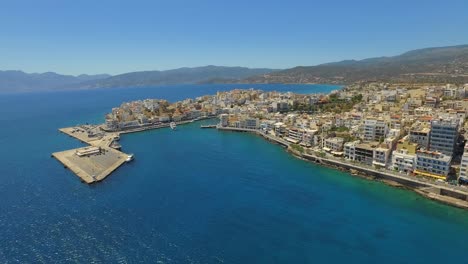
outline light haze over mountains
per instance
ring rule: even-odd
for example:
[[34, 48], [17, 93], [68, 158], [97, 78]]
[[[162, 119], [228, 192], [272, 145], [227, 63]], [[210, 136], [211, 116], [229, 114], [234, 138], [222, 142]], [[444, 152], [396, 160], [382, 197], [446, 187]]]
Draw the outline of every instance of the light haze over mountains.
[[397, 56], [372, 58], [358, 61], [354, 60], [348, 60], [312, 66], [300, 66], [284, 70], [261, 68], [231, 67], [219, 66], [187, 67], [163, 71], [146, 71], [132, 72], [112, 76], [107, 74], [89, 75], [83, 74], [78, 76], [64, 75], [52, 72], [40, 73], [25, 73], [21, 71], [0, 71], [0, 92], [7, 93], [58, 90], [85, 89], [120, 87], [134, 87], [179, 84], [226, 83], [334, 83], [343, 84], [361, 81], [401, 81], [405, 82], [420, 81], [435, 83], [451, 82], [456, 83], [468, 83], [468, 45], [420, 49], [407, 52]]

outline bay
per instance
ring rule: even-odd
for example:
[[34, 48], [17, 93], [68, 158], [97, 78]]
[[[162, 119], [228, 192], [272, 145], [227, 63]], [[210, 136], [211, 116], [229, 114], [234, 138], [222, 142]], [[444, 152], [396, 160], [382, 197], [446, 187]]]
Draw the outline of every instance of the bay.
[[199, 129], [199, 124], [215, 122], [211, 120], [179, 126], [177, 131], [162, 129], [122, 136], [121, 143], [125, 152], [135, 153], [136, 161], [123, 166], [101, 183], [87, 186], [50, 156], [52, 152], [83, 146], [81, 142], [57, 132], [58, 128], [83, 123], [101, 123], [106, 112], [125, 101], [149, 98], [161, 98], [173, 101], [236, 88], [249, 88], [307, 93], [331, 91], [340, 87], [316, 85], [176, 85], [155, 87], [129, 88], [9, 95], [0, 95], [0, 161], [0, 262], [45, 263], [69, 262], [122, 263], [332, 263], [436, 263], [452, 261], [467, 262], [463, 255], [468, 248], [468, 212], [434, 202], [410, 192], [359, 178], [331, 169], [304, 162], [287, 154], [282, 147], [270, 143], [255, 135]]

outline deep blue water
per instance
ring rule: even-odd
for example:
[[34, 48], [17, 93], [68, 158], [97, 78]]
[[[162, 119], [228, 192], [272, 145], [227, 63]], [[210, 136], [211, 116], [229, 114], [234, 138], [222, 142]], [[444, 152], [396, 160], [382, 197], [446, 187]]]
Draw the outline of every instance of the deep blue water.
[[303, 85], [204, 85], [64, 92], [0, 96], [0, 144], [0, 263], [56, 262], [165, 263], [382, 263], [468, 263], [468, 212], [429, 201], [411, 192], [397, 189], [379, 183], [356, 178], [341, 172], [307, 163], [290, 156], [281, 148], [253, 135], [199, 129], [200, 122], [178, 127], [178, 131], [163, 129], [122, 136], [121, 142], [125, 152], [136, 154], [136, 161], [123, 166], [101, 183], [89, 186], [81, 183], [77, 177], [49, 156], [52, 152], [82, 146], [78, 141], [57, 132], [57, 128], [86, 122], [101, 123], [105, 113], [123, 101], [155, 97], [176, 100], [239, 87], [301, 92], [328, 91], [335, 87]]

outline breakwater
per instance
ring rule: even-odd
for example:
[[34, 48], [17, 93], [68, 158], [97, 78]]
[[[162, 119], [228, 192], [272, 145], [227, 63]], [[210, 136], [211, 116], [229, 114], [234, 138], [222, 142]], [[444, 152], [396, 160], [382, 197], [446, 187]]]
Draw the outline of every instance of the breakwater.
[[[101, 181], [110, 175], [114, 171], [125, 163], [132, 160], [133, 156], [120, 151], [120, 144], [116, 144], [122, 134], [134, 133], [157, 129], [166, 128], [170, 125], [167, 123], [162, 124], [136, 127], [115, 131], [111, 131], [105, 130], [103, 125], [85, 125], [58, 129], [60, 132], [77, 139], [89, 146], [64, 151], [54, 152], [51, 156], [61, 162], [65, 168], [69, 169], [84, 182], [89, 184]], [[196, 119], [176, 122], [177, 125], [182, 125], [205, 119], [210, 119], [214, 117], [202, 117]]]

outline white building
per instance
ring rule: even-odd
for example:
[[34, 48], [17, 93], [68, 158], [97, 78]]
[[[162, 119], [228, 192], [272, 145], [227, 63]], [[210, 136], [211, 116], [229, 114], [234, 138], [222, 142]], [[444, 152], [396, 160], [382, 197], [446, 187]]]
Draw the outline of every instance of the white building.
[[392, 158], [392, 163], [393, 169], [394, 169], [401, 172], [408, 173], [413, 172], [415, 165], [416, 155], [414, 154], [410, 154], [407, 149], [400, 149], [402, 150], [397, 150], [393, 151]]
[[333, 152], [338, 154], [343, 152], [343, 149], [344, 139], [340, 137], [332, 137], [334, 138], [329, 138], [325, 139], [325, 146], [322, 148], [326, 151], [328, 151]]
[[157, 100], [151, 99], [147, 99], [143, 101], [143, 103], [144, 107], [151, 111], [154, 111], [159, 109], [159, 102]]
[[373, 160], [372, 164], [376, 166], [386, 167], [389, 161], [391, 150], [388, 148], [382, 147], [378, 147], [373, 150]]
[[348, 142], [344, 144], [344, 154], [345, 158], [349, 159], [350, 160], [355, 160], [355, 148], [358, 143], [359, 145], [359, 141], [355, 141], [351, 142]]
[[364, 125], [364, 135], [363, 133], [364, 140], [369, 141], [377, 141], [385, 138], [388, 131], [388, 127], [387, 124], [381, 119], [369, 118], [365, 120]]
[[460, 169], [459, 177], [465, 179], [463, 180], [468, 180], [468, 144], [466, 144], [464, 148], [464, 151], [461, 162]]
[[301, 141], [302, 140], [304, 136], [304, 132], [306, 132], [302, 129], [294, 128], [289, 128], [287, 131], [287, 135], [286, 140], [287, 140], [293, 143], [297, 143]]
[[305, 132], [302, 139], [301, 144], [302, 145], [308, 147], [314, 145], [314, 137], [318, 132], [318, 130], [306, 129], [305, 128]]
[[429, 148], [430, 131], [432, 131], [428, 128], [416, 128], [409, 131], [409, 139], [411, 143], [415, 143], [422, 147], [426, 149]]
[[227, 127], [229, 124], [229, 115], [227, 114], [221, 114], [220, 117], [220, 125], [223, 127]]
[[248, 117], [241, 120], [241, 125], [243, 128], [252, 129], [258, 129], [259, 127], [260, 122], [258, 118], [252, 118]]
[[278, 123], [275, 123], [274, 127], [274, 131], [276, 136], [283, 135], [286, 133], [286, 128], [285, 124], [281, 122], [276, 122]]
[[393, 169], [402, 172], [406, 173], [410, 173], [414, 171], [416, 162], [416, 157], [417, 143], [411, 143], [408, 141], [404, 141], [398, 143], [396, 150], [392, 154], [392, 165]]

